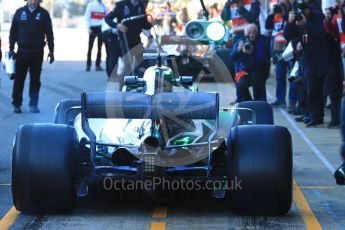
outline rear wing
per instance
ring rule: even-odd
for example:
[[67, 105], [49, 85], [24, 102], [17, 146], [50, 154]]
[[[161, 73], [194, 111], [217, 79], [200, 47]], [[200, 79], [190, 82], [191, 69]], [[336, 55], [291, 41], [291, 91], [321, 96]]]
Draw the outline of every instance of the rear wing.
[[81, 100], [82, 104], [82, 114], [87, 118], [115, 118], [138, 119], [150, 119], [151, 113], [151, 98], [149, 95], [127, 92], [103, 92], [87, 93], [83, 92]]
[[[196, 119], [215, 120], [215, 126], [208, 138], [207, 142], [183, 145], [166, 146], [167, 149], [176, 148], [180, 148], [190, 146], [204, 146], [208, 145], [209, 157], [211, 153], [211, 144], [214, 144], [212, 140], [216, 134], [219, 127], [219, 95], [215, 93], [175, 92], [168, 92], [151, 95], [153, 96], [140, 93], [126, 92], [105, 92], [87, 93], [83, 92], [81, 95], [81, 112], [82, 128], [90, 141], [91, 161], [92, 163], [96, 153], [96, 145], [104, 145], [104, 143], [97, 143], [96, 136], [94, 132], [90, 128], [88, 120], [90, 118], [147, 119], [154, 121], [162, 118], [167, 117], [173, 120], [180, 119]], [[128, 146], [109, 144], [118, 147], [136, 147], [134, 146]]]
[[153, 117], [154, 115], [158, 118], [164, 116], [175, 117], [181, 119], [198, 119], [213, 120], [217, 120], [218, 115], [219, 105], [218, 94], [210, 93], [181, 92], [170, 92], [168, 93], [160, 93], [152, 96]]
[[136, 119], [158, 119], [163, 116], [174, 116], [180, 119], [200, 119], [217, 120], [219, 107], [219, 98], [218, 94], [212, 93], [178, 92], [169, 92], [156, 94], [152, 96], [140, 93], [126, 92], [105, 92], [87, 93], [83, 92], [81, 97], [82, 115], [86, 118], [113, 118]]

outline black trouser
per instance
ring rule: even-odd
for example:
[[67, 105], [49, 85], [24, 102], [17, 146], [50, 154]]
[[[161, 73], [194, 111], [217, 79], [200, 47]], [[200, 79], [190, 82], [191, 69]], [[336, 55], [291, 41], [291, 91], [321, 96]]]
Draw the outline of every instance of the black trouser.
[[94, 42], [97, 36], [98, 40], [98, 49], [97, 53], [96, 66], [100, 66], [101, 60], [101, 51], [103, 40], [102, 38], [101, 27], [99, 26], [95, 27], [91, 27], [90, 26], [91, 32], [89, 35], [89, 40], [87, 56], [87, 67], [91, 67], [91, 56]]
[[265, 71], [260, 71], [262, 72], [254, 72], [247, 76], [241, 78], [238, 84], [239, 89], [241, 97], [241, 101], [253, 100], [252, 99], [252, 98], [249, 91], [249, 87], [252, 86], [253, 88], [253, 92], [254, 100], [266, 101], [266, 90], [265, 86], [266, 78]]
[[308, 101], [307, 99], [308, 107], [308, 111], [310, 114], [313, 120], [317, 122], [323, 121], [324, 114], [323, 97], [323, 87], [324, 83], [325, 75], [321, 75], [317, 76], [307, 76], [307, 84], [308, 96], [307, 94]]
[[102, 33], [104, 43], [105, 43], [107, 57], [106, 58], [106, 71], [109, 78], [117, 78], [117, 68], [118, 60], [120, 56], [121, 53], [119, 43], [118, 36], [110, 31], [112, 30], [108, 30]]
[[303, 111], [307, 112], [307, 93], [306, 82], [305, 78], [301, 76], [299, 80], [295, 82], [297, 96], [298, 108], [302, 109]]
[[42, 67], [43, 57], [43, 50], [39, 51], [22, 51], [19, 49], [17, 54], [16, 61], [16, 76], [14, 81], [12, 97], [13, 99], [12, 104], [15, 106], [21, 106], [23, 98], [22, 97], [25, 80], [28, 70], [30, 74], [30, 82], [29, 95], [30, 99], [29, 106], [37, 106], [38, 102], [40, 86], [41, 86], [40, 80], [40, 76]]
[[326, 76], [324, 84], [325, 84], [325, 88], [326, 92], [323, 94], [329, 96], [331, 104], [331, 121], [338, 122], [340, 121], [340, 112], [342, 93], [342, 74], [343, 73], [339, 72], [334, 74], [329, 74]]

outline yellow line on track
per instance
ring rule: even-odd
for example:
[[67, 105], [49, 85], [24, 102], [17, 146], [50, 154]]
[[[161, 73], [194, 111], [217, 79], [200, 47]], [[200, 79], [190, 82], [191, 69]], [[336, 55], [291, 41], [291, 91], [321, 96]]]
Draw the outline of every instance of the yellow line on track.
[[167, 216], [167, 208], [165, 207], [155, 207], [152, 215], [152, 218], [166, 218]]
[[[155, 207], [153, 211], [152, 218], [167, 218], [167, 207]], [[167, 222], [165, 221], [152, 221], [150, 226], [150, 230], [165, 230], [166, 228]]]
[[7, 213], [0, 221], [0, 229], [2, 230], [6, 230], [10, 228], [10, 227], [16, 220], [20, 214], [21, 213], [17, 211], [14, 206], [7, 212]]
[[165, 230], [166, 228], [166, 222], [151, 222], [150, 229], [151, 230]]
[[296, 181], [293, 181], [293, 193], [294, 201], [300, 213], [301, 214], [307, 230], [318, 230], [322, 229], [321, 225], [320, 224], [315, 216], [308, 203], [303, 194], [303, 193], [300, 188], [297, 184]]

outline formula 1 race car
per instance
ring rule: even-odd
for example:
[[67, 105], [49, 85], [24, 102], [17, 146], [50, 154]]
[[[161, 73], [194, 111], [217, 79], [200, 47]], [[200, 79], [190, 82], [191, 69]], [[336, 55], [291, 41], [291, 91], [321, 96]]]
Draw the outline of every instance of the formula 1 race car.
[[[274, 125], [272, 109], [266, 102], [251, 101], [238, 103], [232, 109], [219, 109], [219, 97], [217, 93], [198, 92], [191, 77], [185, 76], [176, 77], [171, 69], [162, 65], [157, 56], [157, 65], [147, 69], [143, 78], [129, 76], [125, 78], [125, 85], [122, 92], [83, 92], [80, 100], [63, 100], [56, 107], [55, 124], [26, 124], [19, 127], [14, 141], [12, 171], [12, 186], [13, 202], [17, 210], [26, 213], [38, 213], [66, 212], [72, 210], [78, 197], [87, 196], [89, 186], [109, 178], [113, 181], [134, 181], [159, 178], [168, 181], [181, 179], [214, 185], [212, 193], [222, 194], [234, 213], [246, 215], [277, 215], [287, 213], [291, 207], [292, 197], [292, 143], [289, 131], [284, 127]], [[241, 181], [239, 189], [228, 188], [235, 181]], [[221, 186], [217, 188], [212, 181], [221, 181]], [[148, 188], [153, 192], [162, 188], [157, 185], [156, 189]]]

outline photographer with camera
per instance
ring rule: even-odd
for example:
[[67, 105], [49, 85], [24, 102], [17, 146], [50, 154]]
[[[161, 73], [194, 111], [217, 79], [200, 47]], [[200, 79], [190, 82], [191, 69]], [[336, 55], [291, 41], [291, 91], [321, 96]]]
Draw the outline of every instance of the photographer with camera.
[[[308, 123], [310, 121], [310, 117], [307, 112], [307, 86], [306, 88], [307, 82], [305, 76], [303, 76], [303, 49], [297, 50], [295, 49], [294, 51], [296, 58], [294, 65], [290, 73], [290, 77], [288, 78], [289, 82], [294, 82], [297, 99], [297, 103], [298, 105], [296, 109], [289, 110], [288, 112], [294, 115], [303, 115], [294, 119], [297, 120], [295, 121]], [[317, 0], [304, 0], [304, 3], [311, 9], [322, 13], [321, 6]], [[296, 1], [293, 8], [298, 18], [302, 11], [297, 6]], [[296, 44], [298, 43], [293, 43]]]
[[[250, 23], [255, 23], [259, 26], [260, 4], [259, 0], [228, 0], [224, 6], [221, 15], [222, 21], [226, 22], [230, 20], [232, 21], [232, 27], [231, 31], [233, 43], [234, 44], [238, 43], [238, 41], [244, 39], [244, 28]], [[236, 99], [233, 103], [239, 102], [241, 97], [240, 92], [238, 85], [235, 80], [236, 94]]]
[[[338, 27], [338, 21], [341, 28], [342, 18], [341, 14], [338, 14], [338, 7], [330, 7], [325, 10], [325, 16], [324, 25], [326, 32], [326, 38], [329, 52], [331, 53], [328, 66], [329, 70], [326, 76], [325, 83], [325, 87], [326, 91], [324, 97], [325, 102], [328, 94], [331, 104], [331, 120], [329, 124], [328, 123], [328, 128], [336, 128], [340, 126], [340, 111], [342, 92], [343, 70], [340, 45], [340, 40], [343, 39], [344, 41], [344, 37], [340, 36], [338, 31], [343, 31], [341, 30], [343, 29]], [[332, 33], [332, 27], [338, 28], [338, 30], [336, 33]]]
[[235, 80], [238, 84], [239, 89], [241, 97], [240, 99], [241, 101], [252, 100], [252, 97], [249, 92], [249, 87], [253, 85], [253, 94], [254, 100], [259, 100], [266, 101], [266, 92], [265, 85], [267, 78], [266, 69], [262, 68], [267, 64], [269, 57], [268, 49], [267, 51], [266, 46], [265, 38], [261, 35], [259, 33], [258, 27], [254, 24], [250, 24], [245, 27], [245, 38], [239, 41], [235, 44], [231, 53], [231, 58], [234, 63], [236, 75]]
[[284, 35], [286, 39], [294, 41], [293, 44], [295, 50], [302, 53], [301, 59], [301, 63], [303, 67], [303, 74], [306, 80], [307, 92], [308, 92], [307, 97], [308, 111], [311, 115], [305, 118], [306, 128], [323, 124], [324, 111], [323, 108], [323, 92], [324, 80], [328, 70], [326, 67], [329, 63], [329, 55], [323, 23], [324, 16], [321, 11], [311, 9], [303, 0], [296, 0], [294, 7], [294, 11], [290, 11], [288, 22], [284, 28]]
[[[288, 71], [289, 67], [289, 63], [283, 60], [281, 56], [283, 52], [287, 46], [288, 42], [284, 36], [284, 26], [287, 22], [288, 18], [288, 13], [291, 9], [291, 3], [287, 0], [280, 0], [273, 7], [273, 13], [266, 18], [265, 28], [272, 31], [271, 50], [272, 57], [274, 65], [276, 64], [275, 70], [276, 78], [276, 100], [270, 105], [277, 106], [286, 106], [285, 96], [286, 98], [286, 75]], [[295, 89], [295, 85], [292, 81], [289, 88], [289, 104], [291, 108], [295, 107], [297, 99]]]

